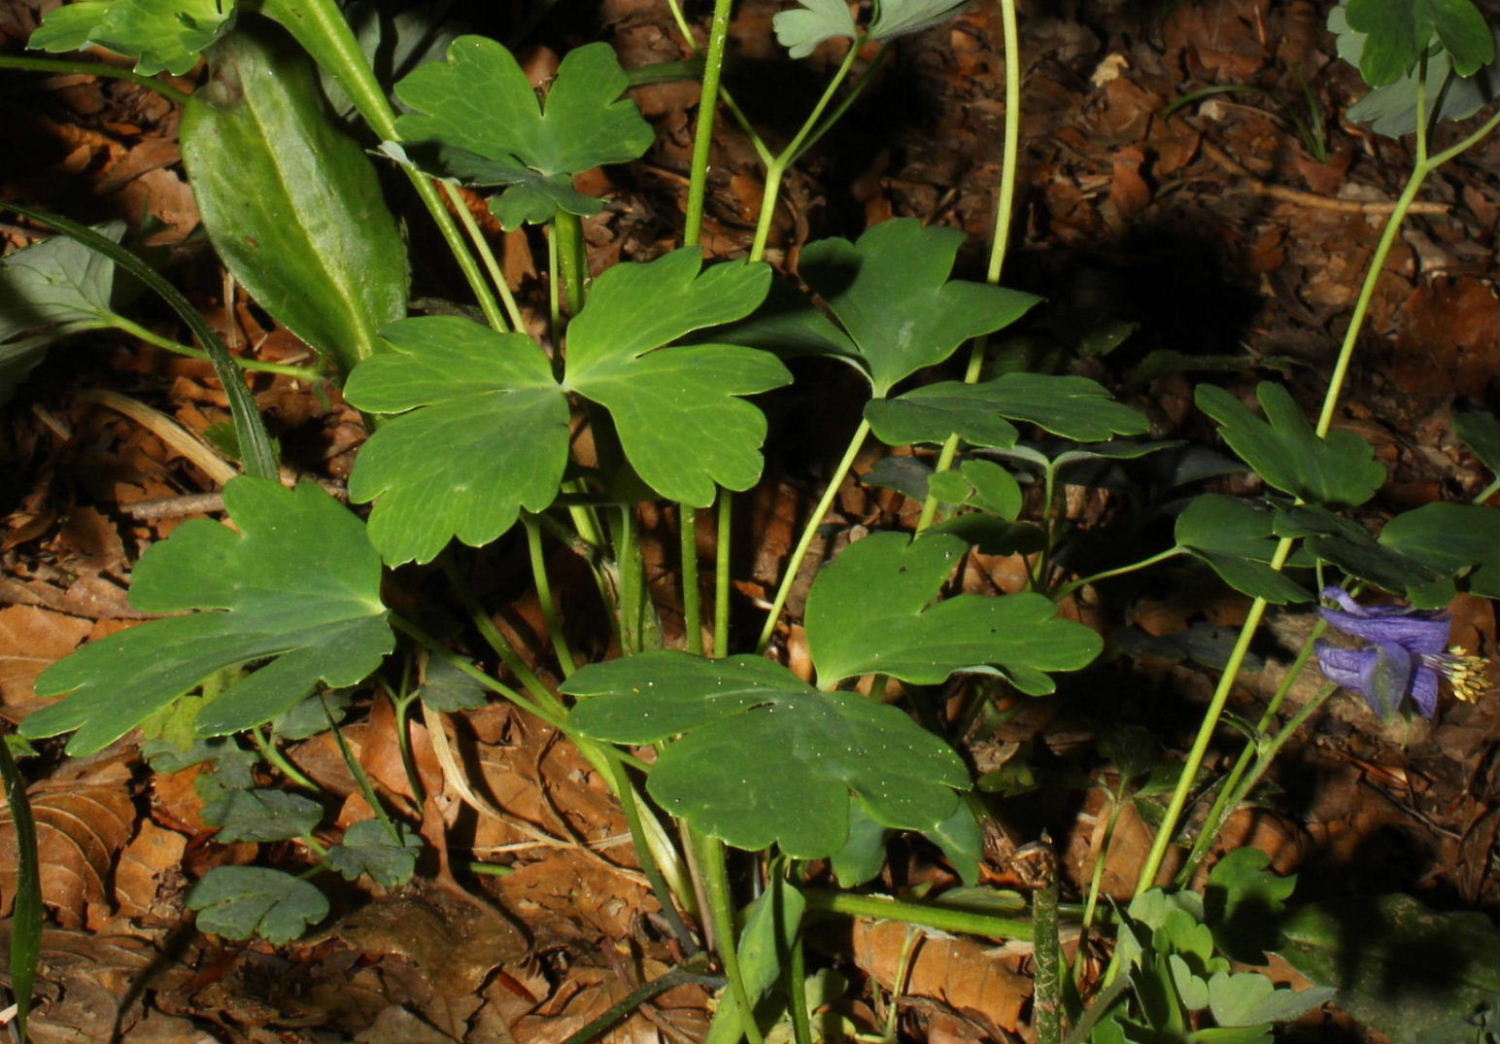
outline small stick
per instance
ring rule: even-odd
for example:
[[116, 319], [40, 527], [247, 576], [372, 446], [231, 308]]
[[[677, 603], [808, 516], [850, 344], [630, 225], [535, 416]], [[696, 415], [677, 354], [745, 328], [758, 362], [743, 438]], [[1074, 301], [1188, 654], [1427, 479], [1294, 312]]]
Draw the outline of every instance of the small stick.
[[[1282, 201], [1306, 207], [1340, 212], [1378, 215], [1392, 213], [1397, 205], [1394, 201], [1363, 201], [1339, 199], [1265, 182], [1242, 166], [1216, 145], [1205, 139], [1201, 143], [1204, 153], [1226, 171], [1245, 180], [1250, 191]], [[1412, 214], [1448, 214], [1452, 208], [1448, 205], [1434, 202], [1413, 202], [1408, 210]]]

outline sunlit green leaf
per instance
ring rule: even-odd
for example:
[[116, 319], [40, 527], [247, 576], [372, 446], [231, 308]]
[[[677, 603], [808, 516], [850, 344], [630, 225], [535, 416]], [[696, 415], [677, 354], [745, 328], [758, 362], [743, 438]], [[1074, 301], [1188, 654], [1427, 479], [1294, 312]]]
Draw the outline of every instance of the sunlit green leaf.
[[364, 873], [382, 887], [395, 888], [407, 883], [413, 875], [422, 844], [420, 837], [404, 824], [395, 823], [396, 835], [380, 819], [368, 819], [353, 824], [346, 830], [342, 843], [330, 848], [325, 858], [326, 864], [348, 880], [355, 880]]
[[849, 546], [836, 560], [821, 571], [809, 595], [806, 610], [807, 638], [821, 685], [829, 686], [852, 676], [878, 672], [918, 684], [939, 684], [955, 671], [990, 665], [1016, 679], [1050, 683], [1043, 671], [1078, 669], [1088, 664], [1103, 647], [1096, 631], [1057, 616], [1056, 605], [1042, 596], [1027, 593], [991, 598], [965, 594], [931, 604], [968, 548], [962, 540], [947, 534], [932, 534], [912, 541], [903, 533], [875, 533]]
[[68, 5], [56, 7], [45, 16], [42, 23], [31, 35], [27, 43], [29, 49], [42, 50], [54, 53], [78, 51], [89, 45], [91, 36], [96, 32], [116, 0], [83, 0]]
[[621, 97], [630, 81], [608, 43], [596, 42], [571, 50], [562, 60], [543, 104], [512, 53], [493, 39], [470, 35], [453, 40], [445, 61], [422, 64], [396, 86], [399, 98], [417, 112], [398, 117], [397, 126], [403, 140], [439, 146], [434, 173], [461, 178], [474, 178], [477, 184], [517, 184], [505, 196], [520, 192], [527, 203], [500, 204], [500, 214], [529, 221], [542, 211], [542, 199], [575, 214], [598, 212], [593, 200], [579, 210], [578, 201], [585, 198], [572, 191], [566, 177], [602, 164], [626, 162], [642, 155], [654, 139], [653, 132], [632, 101]]
[[285, 944], [301, 936], [307, 927], [323, 919], [329, 912], [328, 901], [315, 886], [288, 873], [267, 868], [238, 866], [220, 866], [212, 869], [194, 886], [187, 899], [188, 908], [198, 911], [196, 923], [199, 930], [233, 939], [243, 939], [259, 936], [274, 944]]
[[774, 842], [796, 858], [822, 858], [841, 850], [849, 836], [849, 793], [861, 798], [871, 815], [890, 828], [927, 830], [951, 816], [959, 790], [968, 788], [967, 769], [945, 742], [917, 726], [901, 710], [849, 692], [821, 692], [802, 682], [784, 668], [753, 655], [710, 660], [665, 650], [587, 666], [570, 677], [563, 690], [581, 698], [570, 719], [586, 736], [618, 742], [653, 742], [681, 732], [681, 738], [664, 748], [648, 779], [649, 791], [669, 813], [687, 818], [696, 828], [738, 847], [757, 851]]
[[334, 687], [358, 683], [376, 668], [394, 643], [380, 595], [380, 559], [364, 535], [364, 523], [314, 484], [289, 490], [272, 481], [245, 476], [233, 480], [224, 488], [225, 505], [240, 532], [206, 519], [188, 521], [149, 549], [135, 569], [130, 601], [140, 610], [155, 613], [197, 612], [149, 622], [92, 643], [44, 671], [36, 683], [39, 695], [69, 697], [26, 718], [22, 733], [33, 738], [77, 730], [67, 749], [76, 756], [98, 751], [219, 670], [269, 658], [268, 664], [238, 680], [199, 713], [198, 732], [214, 736], [256, 726], [291, 708], [321, 682]]
[[93, 44], [136, 59], [135, 71], [147, 76], [165, 72], [180, 76], [190, 71], [205, 50], [228, 31], [234, 14], [236, 0], [91, 0], [55, 9], [28, 41], [28, 47], [55, 52], [78, 50]]
[[791, 58], [805, 58], [822, 42], [835, 37], [853, 38], [857, 31], [855, 21], [845, 0], [798, 0], [799, 6], [776, 14], [772, 19], [778, 43], [788, 48]]

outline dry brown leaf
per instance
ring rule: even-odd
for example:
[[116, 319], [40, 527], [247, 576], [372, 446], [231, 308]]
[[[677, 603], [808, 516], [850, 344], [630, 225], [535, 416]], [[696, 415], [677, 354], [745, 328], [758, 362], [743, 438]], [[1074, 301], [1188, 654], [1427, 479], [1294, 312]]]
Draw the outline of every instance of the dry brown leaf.
[[[67, 928], [79, 928], [106, 916], [110, 898], [109, 879], [114, 860], [129, 838], [136, 816], [129, 792], [122, 783], [91, 784], [68, 781], [53, 781], [33, 789], [30, 799], [36, 822], [43, 902], [55, 910], [60, 924]], [[17, 886], [15, 827], [7, 806], [0, 824], [0, 909], [10, 909]]]
[[14, 605], [0, 610], [0, 701], [6, 708], [29, 709], [38, 702], [34, 687], [36, 677], [48, 666], [71, 653], [88, 633], [91, 626], [89, 621], [35, 606]]
[[114, 891], [117, 908], [122, 917], [138, 919], [150, 917], [159, 917], [168, 912], [158, 908], [157, 897], [174, 873], [179, 873], [188, 840], [177, 832], [161, 828], [149, 819], [144, 819], [136, 836], [121, 854], [114, 875]]
[[860, 920], [853, 926], [853, 954], [856, 964], [888, 990], [897, 989], [896, 977], [904, 954], [911, 943], [909, 933], [917, 933], [907, 975], [899, 991], [905, 995], [941, 1001], [957, 1011], [979, 1011], [1001, 1028], [1013, 1031], [1019, 1026], [1021, 1009], [1032, 992], [1032, 979], [1011, 969], [1009, 959], [993, 952], [992, 948], [969, 939], [946, 937], [896, 922]]

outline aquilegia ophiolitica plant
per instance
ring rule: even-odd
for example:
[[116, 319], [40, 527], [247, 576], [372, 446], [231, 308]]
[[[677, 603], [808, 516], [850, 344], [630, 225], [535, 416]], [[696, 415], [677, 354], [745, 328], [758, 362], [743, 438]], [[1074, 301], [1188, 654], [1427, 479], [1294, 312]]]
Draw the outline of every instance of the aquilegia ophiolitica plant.
[[[968, 883], [981, 880], [983, 801], [955, 749], [997, 686], [1040, 699], [1102, 652], [1100, 636], [1057, 611], [1067, 593], [1178, 556], [1214, 573], [1253, 604], [1168, 804], [1122, 931], [1117, 973], [1092, 1007], [1038, 977], [1038, 1035], [1055, 1040], [1064, 1016], [1103, 1039], [1254, 1040], [1328, 995], [1276, 989], [1260, 974], [1231, 974], [1226, 955], [1255, 960], [1223, 908], [1155, 888], [1247, 648], [1268, 606], [1309, 605], [1313, 573], [1331, 570], [1407, 599], [1417, 610], [1362, 609], [1339, 588], [1323, 620], [1372, 644], [1358, 651], [1318, 646], [1325, 672], [1389, 716], [1407, 694], [1431, 716], [1438, 674], [1473, 666], [1449, 653], [1439, 609], [1459, 590], [1500, 595], [1492, 507], [1438, 503], [1396, 517], [1375, 536], [1349, 513], [1374, 499], [1387, 476], [1366, 442], [1331, 425], [1376, 278], [1412, 201], [1429, 173], [1495, 130], [1496, 116], [1444, 151], [1428, 153], [1430, 130], [1495, 59], [1490, 31], [1469, 0], [1450, 0], [1413, 23], [1402, 0], [1356, 0], [1335, 14], [1341, 49], [1411, 124], [1382, 109], [1387, 133], [1415, 133], [1418, 164], [1385, 229], [1315, 424], [1281, 384], [1258, 387], [1259, 413], [1219, 387], [1199, 386], [1195, 400], [1266, 494], [1252, 499], [1200, 491], [1178, 515], [1170, 549], [1078, 579], [1067, 573], [1070, 530], [1056, 493], [1085, 466], [1171, 450], [1146, 441], [1147, 418], [1069, 368], [989, 374], [990, 340], [1040, 305], [1038, 297], [999, 287], [1013, 204], [1021, 98], [1015, 3], [1001, 0], [1007, 67], [1006, 134], [990, 264], [983, 282], [952, 278], [963, 234], [904, 218], [805, 245], [794, 283], [765, 262], [782, 175], [859, 99], [896, 38], [954, 14], [954, 0], [878, 0], [864, 25], [841, 0], [804, 0], [777, 18], [777, 38], [797, 56], [833, 41], [845, 56], [800, 129], [776, 152], [719, 84], [731, 0], [718, 0], [703, 55], [701, 115], [680, 249], [589, 274], [580, 222], [604, 205], [574, 188], [573, 174], [642, 156], [653, 134], [627, 93], [633, 77], [602, 42], [575, 48], [541, 97], [500, 42], [433, 30], [425, 59], [396, 83], [379, 83], [368, 56], [393, 42], [353, 32], [336, 0], [104, 0], [58, 7], [32, 41], [48, 50], [100, 45], [137, 58], [137, 74], [188, 71], [205, 52], [213, 78], [187, 102], [182, 148], [208, 232], [228, 268], [259, 304], [321, 353], [324, 378], [381, 424], [362, 450], [349, 485], [357, 514], [313, 486], [280, 487], [273, 444], [228, 352], [170, 285], [105, 234], [17, 207], [99, 252], [29, 249], [0, 268], [0, 301], [23, 300], [31, 325], [0, 325], [0, 346], [33, 363], [52, 339], [124, 320], [105, 309], [116, 264], [128, 268], [182, 311], [230, 392], [243, 475], [224, 490], [235, 531], [208, 520], [188, 521], [141, 559], [132, 596], [141, 610], [182, 614], [103, 639], [47, 671], [37, 691], [62, 698], [21, 725], [35, 740], [72, 732], [69, 753], [89, 754], [140, 727], [164, 765], [202, 764], [220, 840], [299, 842], [304, 868], [216, 867], [189, 897], [204, 931], [285, 942], [330, 912], [312, 878], [324, 871], [399, 886], [416, 868], [421, 802], [378, 791], [350, 759], [373, 815], [324, 845], [322, 806], [281, 786], [256, 786], [247, 761], [300, 777], [281, 744], [339, 724], [350, 707], [324, 695], [376, 679], [391, 695], [408, 765], [407, 707], [440, 717], [498, 695], [565, 732], [620, 797], [644, 869], [685, 951], [697, 948], [711, 925], [729, 983], [711, 1040], [761, 1039], [762, 997], [774, 996], [803, 1043], [801, 926], [806, 910], [870, 913], [1025, 940], [1054, 922], [873, 900], [850, 892], [879, 876], [894, 832], [926, 836]], [[760, 481], [768, 420], [754, 396], [793, 381], [787, 357], [837, 358], [863, 377], [870, 397], [826, 492], [807, 520], [758, 636], [730, 634], [732, 496]], [[925, 504], [915, 533], [877, 532], [842, 551], [813, 581], [803, 616], [816, 685], [764, 657], [801, 564], [856, 457], [871, 438], [912, 451], [883, 481]], [[698, 245], [713, 119], [722, 99], [765, 166], [766, 195], [748, 258], [707, 259]], [[459, 263], [478, 314], [411, 315], [405, 246], [370, 156], [407, 177]], [[486, 547], [522, 529], [551, 648], [530, 658], [506, 640], [469, 584], [467, 547]], [[481, 191], [504, 228], [543, 227], [551, 271], [550, 352], [530, 334], [499, 262], [458, 187]], [[666, 650], [641, 563], [638, 504], [676, 501], [686, 648]], [[579, 554], [606, 608], [616, 660], [577, 663], [548, 581], [547, 541]], [[1222, 786], [1179, 879], [1185, 885], [1224, 821], [1316, 703], [1277, 730], [1280, 692]], [[384, 570], [439, 561], [445, 611], [470, 621], [468, 635], [438, 638], [382, 602]], [[1025, 556], [1030, 590], [995, 598], [943, 594], [970, 548]], [[1247, 852], [1216, 866], [1212, 884], [1230, 899], [1272, 896], [1278, 914], [1291, 887]], [[712, 645], [703, 642], [694, 512], [717, 508]], [[753, 852], [758, 898], [742, 923], [725, 845]], [[65, 267], [76, 293], [39, 298], [41, 263]], [[954, 677], [964, 682], [964, 710], [949, 720], [935, 694]], [[894, 678], [913, 696], [924, 722], [882, 699]], [[919, 383], [969, 344], [961, 379]], [[551, 654], [564, 682], [550, 687], [527, 663]], [[1468, 441], [1493, 469], [1489, 427]], [[589, 425], [594, 453], [578, 455], [575, 425]]]

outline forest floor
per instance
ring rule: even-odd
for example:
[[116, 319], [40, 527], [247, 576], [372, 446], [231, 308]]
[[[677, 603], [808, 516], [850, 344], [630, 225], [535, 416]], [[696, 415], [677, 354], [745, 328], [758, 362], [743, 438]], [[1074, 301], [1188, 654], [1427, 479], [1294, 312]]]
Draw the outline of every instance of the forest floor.
[[[1025, 102], [1017, 234], [1004, 281], [1050, 301], [1022, 347], [1038, 362], [1061, 356], [1152, 418], [1152, 436], [1212, 443], [1212, 429], [1192, 408], [1192, 385], [1206, 379], [1243, 393], [1265, 376], [1281, 378], [1310, 410], [1318, 403], [1383, 220], [1413, 161], [1408, 148], [1339, 118], [1364, 89], [1355, 70], [1335, 60], [1325, 3], [1306, 0], [1022, 3]], [[453, 857], [503, 865], [509, 872], [464, 879], [510, 915], [504, 921], [429, 885], [374, 895], [343, 885], [332, 921], [294, 945], [238, 944], [196, 933], [182, 898], [209, 868], [253, 859], [297, 865], [295, 846], [218, 845], [202, 820], [195, 768], [151, 774], [130, 739], [93, 758], [66, 761], [50, 743], [25, 765], [41, 825], [47, 909], [37, 1041], [559, 1041], [674, 964], [614, 799], [580, 755], [548, 728], [503, 704], [451, 715], [452, 741], [506, 819], [473, 815], [448, 788], [423, 724], [412, 729]], [[210, 366], [109, 334], [56, 347], [0, 418], [0, 716], [14, 724], [37, 706], [35, 675], [79, 645], [142, 620], [127, 598], [131, 565], [182, 518], [143, 516], [136, 504], [216, 490], [216, 479], [119, 408], [123, 396], [200, 434], [229, 416]], [[1495, 699], [1442, 703], [1436, 718], [1383, 726], [1356, 695], [1339, 694], [1285, 754], [1260, 804], [1234, 816], [1219, 846], [1256, 845], [1311, 898], [1407, 891], [1434, 909], [1500, 913], [1500, 750]], [[1046, 830], [1057, 845], [1065, 900], [1083, 893], [1099, 856], [1110, 797], [1093, 737], [1129, 723], [1146, 724], [1168, 757], [1187, 748], [1226, 643], [1250, 601], [1186, 570], [1104, 584], [1080, 603], [1080, 616], [1113, 639], [1104, 661], [970, 739], [974, 764], [1034, 782], [994, 801], [1007, 835], [989, 839], [986, 883], [1021, 888], [1011, 855]], [[1455, 414], [1497, 405], [1497, 141], [1493, 138], [1430, 180], [1379, 284], [1337, 424], [1371, 442], [1391, 476], [1370, 517], [1477, 494], [1489, 477], [1453, 435]], [[853, 116], [788, 177], [769, 258], [786, 267], [807, 241], [907, 215], [969, 233], [958, 274], [978, 278], [993, 225], [1004, 76], [994, 6], [981, 1], [952, 22], [907, 40]], [[0, 82], [0, 196], [93, 222], [123, 218], [235, 350], [282, 362], [308, 361], [309, 350], [235, 289], [202, 236], [176, 144], [179, 108], [127, 82], [3, 71]], [[843, 976], [833, 1006], [853, 1026], [877, 1034], [894, 1003], [899, 1039], [952, 1042], [1030, 1039], [1031, 948], [930, 936], [896, 982], [909, 941], [905, 927], [862, 921], [820, 931], [817, 961]], [[861, 405], [825, 392], [775, 396], [766, 477], [745, 502], [741, 611], [764, 598]], [[644, 160], [595, 175], [608, 208], [585, 226], [592, 268], [663, 254], [680, 235], [698, 87], [672, 82], [630, 92], [659, 134]], [[520, 49], [527, 68], [544, 72], [569, 46], [608, 39], [628, 69], [687, 56], [662, 0], [562, 4]], [[310, 478], [342, 483], [365, 431], [334, 391], [260, 373], [252, 387], [289, 460]], [[842, 55], [831, 44], [800, 65], [786, 63], [770, 31], [774, 0], [741, 0], [731, 36], [741, 101], [772, 133]], [[744, 254], [760, 202], [761, 169], [733, 123], [720, 122], [704, 245], [712, 256]], [[658, 996], [602, 1039], [640, 1042], [701, 1040], [710, 1015], [711, 990], [690, 982]], [[508, 603], [497, 619], [550, 673], [539, 609], [514, 554], [490, 558], [483, 596]], [[1231, 706], [1252, 719], [1266, 703], [1312, 614], [1306, 608], [1277, 615]], [[374, 781], [398, 794], [406, 787], [388, 701], [374, 698], [343, 734]], [[828, 554], [854, 529], [909, 524], [917, 507], [893, 491], [852, 482], [839, 496]], [[541, 239], [525, 231], [503, 233], [476, 201], [522, 302], [540, 324], [547, 310]], [[1108, 484], [1068, 489], [1069, 520], [1114, 547], [1152, 536], [1115, 529], [1133, 491]], [[329, 734], [287, 751], [332, 796], [338, 825], [368, 814]], [[1150, 841], [1150, 827], [1128, 804], [1103, 875], [1105, 893], [1128, 898]], [[670, 638], [681, 626], [666, 513], [643, 508], [652, 582]], [[893, 892], [947, 887], [955, 878], [934, 851], [899, 847], [881, 887]], [[1495, 605], [1461, 594], [1452, 607], [1455, 643], [1494, 663]], [[974, 555], [962, 580], [970, 591], [1014, 591], [1025, 575], [1019, 560]], [[17, 52], [51, 0], [0, 0], [0, 51]], [[415, 231], [416, 292], [447, 297], [457, 281]], [[1379, 1040], [1328, 1009], [1304, 1020], [1298, 1040]], [[0, 904], [12, 903], [14, 831], [0, 821]], [[472, 27], [504, 37], [506, 4], [478, 4]], [[565, 612], [586, 647], [590, 611], [562, 580]], [[42, 239], [37, 228], [0, 223], [7, 250]], [[775, 648], [793, 660], [805, 653], [795, 615]], [[1171, 102], [1209, 85], [1254, 88], [1205, 96], [1167, 116]], [[1219, 771], [1239, 748], [1227, 729], [1208, 766]], [[146, 325], [181, 340], [174, 319], [147, 306]]]

